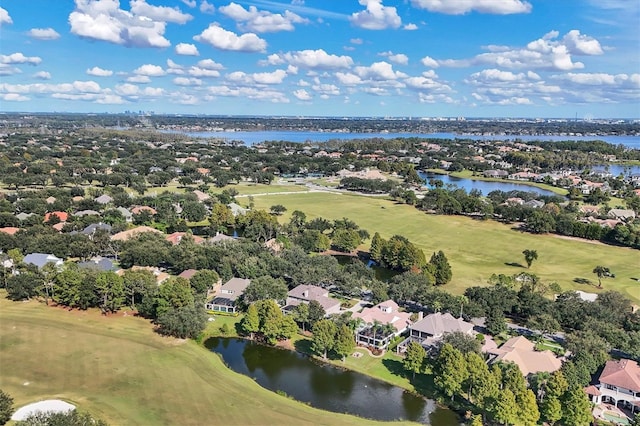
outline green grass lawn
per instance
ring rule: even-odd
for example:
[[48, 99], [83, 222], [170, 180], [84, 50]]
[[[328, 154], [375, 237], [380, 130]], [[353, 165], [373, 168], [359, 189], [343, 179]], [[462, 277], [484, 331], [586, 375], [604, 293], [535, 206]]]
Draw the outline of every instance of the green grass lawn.
[[249, 378], [226, 369], [219, 357], [194, 342], [162, 337], [154, 333], [148, 321], [121, 313], [105, 318], [97, 310], [71, 311], [45, 306], [38, 302], [11, 302], [5, 299], [6, 293], [0, 290], [0, 388], [14, 397], [16, 407], [43, 399], [56, 398], [66, 400], [114, 425], [301, 425], [374, 424], [356, 417], [322, 411], [294, 401], [262, 388]]
[[[282, 204], [289, 210], [279, 220], [287, 222], [294, 209], [306, 212], [308, 220], [318, 217], [330, 219], [349, 218], [371, 233], [379, 232], [383, 238], [389, 238], [395, 234], [403, 235], [423, 250], [428, 259], [434, 251], [443, 250], [452, 266], [454, 280], [442, 288], [455, 294], [461, 294], [467, 287], [486, 284], [492, 273], [510, 275], [525, 271], [539, 275], [545, 283], [557, 282], [562, 288], [592, 292], [616, 290], [640, 304], [640, 283], [632, 278], [640, 278], [640, 251], [552, 235], [535, 235], [514, 230], [511, 226], [492, 221], [482, 221], [460, 216], [428, 215], [411, 206], [396, 203], [383, 198], [331, 193], [302, 193], [290, 195], [274, 195], [267, 197], [256, 197], [254, 206], [268, 210], [271, 205]], [[597, 277], [591, 272], [597, 264], [608, 267], [617, 277], [603, 279], [603, 290], [591, 285], [574, 283], [575, 278], [585, 278], [597, 284]], [[526, 249], [538, 250], [538, 257], [529, 270], [520, 265], [526, 265], [522, 252]], [[362, 248], [368, 250], [368, 240]]]

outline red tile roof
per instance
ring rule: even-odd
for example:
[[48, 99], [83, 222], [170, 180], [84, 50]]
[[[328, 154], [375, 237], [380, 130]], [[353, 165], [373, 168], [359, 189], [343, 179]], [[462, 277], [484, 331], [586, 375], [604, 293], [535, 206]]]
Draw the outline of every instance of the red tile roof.
[[622, 388], [630, 390], [634, 392], [640, 392], [640, 368], [636, 362], [628, 359], [622, 359], [618, 361], [608, 361], [600, 375], [599, 382], [612, 385]]

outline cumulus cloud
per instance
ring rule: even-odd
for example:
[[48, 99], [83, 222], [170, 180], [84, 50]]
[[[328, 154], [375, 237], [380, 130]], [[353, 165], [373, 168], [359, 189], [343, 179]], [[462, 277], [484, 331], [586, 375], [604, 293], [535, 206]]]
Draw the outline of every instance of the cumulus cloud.
[[207, 2], [207, 0], [202, 0], [201, 2], [200, 9], [199, 7], [200, 12], [207, 14], [213, 14], [215, 11], [215, 6]]
[[352, 24], [357, 27], [370, 30], [381, 30], [389, 28], [395, 29], [401, 27], [401, 18], [398, 16], [396, 7], [387, 6], [383, 6], [382, 0], [359, 0], [360, 4], [366, 7], [364, 11], [353, 13], [349, 19]]
[[198, 86], [202, 85], [202, 80], [197, 78], [177, 77], [173, 79], [173, 83], [180, 86]]
[[199, 54], [198, 50], [196, 46], [192, 44], [182, 43], [178, 43], [180, 44], [176, 45], [175, 50], [176, 54], [180, 55], [191, 56], [199, 56]]
[[13, 23], [12, 19], [9, 14], [7, 10], [1, 7], [0, 8], [0, 26]]
[[521, 0], [411, 0], [411, 4], [417, 8], [439, 13], [456, 15], [469, 13], [474, 11], [479, 13], [504, 15], [509, 14], [529, 13], [533, 9], [529, 2]]
[[305, 101], [309, 101], [312, 99], [312, 95], [304, 89], [298, 89], [293, 92], [293, 94], [298, 100]]
[[265, 40], [252, 33], [246, 33], [239, 36], [233, 32], [225, 30], [216, 24], [210, 24], [211, 25], [199, 35], [192, 37], [197, 41], [208, 44], [220, 50], [248, 52], [262, 52], [266, 50], [267, 44]]
[[426, 67], [431, 68], [436, 68], [439, 66], [438, 62], [434, 59], [428, 56], [425, 56], [425, 57], [421, 59], [421, 63]]
[[410, 23], [403, 26], [403, 30], [410, 31], [414, 31], [418, 29], [418, 27], [417, 25], [413, 23]]
[[236, 3], [233, 2], [226, 6], [222, 6], [218, 8], [219, 12], [229, 17], [237, 22], [240, 30], [260, 33], [286, 31], [292, 31], [295, 29], [294, 24], [307, 24], [309, 20], [287, 10], [282, 14], [278, 14], [265, 11], [260, 11], [254, 6], [249, 6], [248, 10]]
[[162, 48], [169, 47], [170, 43], [164, 36], [167, 22], [183, 23], [191, 19], [191, 15], [181, 13], [178, 9], [148, 5], [144, 0], [131, 0], [131, 12], [120, 9], [120, 0], [75, 0], [76, 8], [69, 16], [68, 20], [71, 27], [71, 33], [85, 38], [113, 43], [130, 47], [145, 47]]
[[131, 12], [136, 15], [146, 17], [154, 21], [165, 22], [170, 22], [180, 24], [184, 24], [194, 18], [192, 15], [181, 12], [179, 8], [174, 8], [163, 6], [153, 6], [146, 3], [146, 0], [131, 0], [130, 3]]
[[51, 74], [48, 72], [44, 71], [40, 71], [33, 74], [33, 76], [34, 78], [42, 80], [47, 80], [51, 79]]
[[152, 76], [156, 77], [157, 76], [162, 76], [166, 74], [163, 68], [157, 65], [150, 64], [146, 64], [139, 67], [132, 72], [137, 75]]
[[4, 94], [0, 94], [0, 98], [5, 101], [17, 102], [30, 100], [30, 98], [26, 96], [20, 94], [14, 93], [8, 93]]
[[549, 84], [541, 79], [537, 73], [530, 71], [517, 73], [496, 69], [486, 69], [472, 74], [463, 82], [474, 87], [472, 95], [475, 100], [483, 104], [504, 105], [518, 105], [533, 104], [542, 101], [550, 96], [557, 97], [561, 94], [563, 90], [559, 85]]
[[265, 101], [273, 103], [289, 103], [290, 101], [288, 97], [283, 93], [277, 90], [251, 87], [232, 87], [224, 85], [219, 86], [210, 86], [208, 90], [211, 96], [236, 97], [241, 97], [258, 101]]
[[394, 80], [408, 76], [400, 71], [394, 71], [392, 65], [386, 62], [382, 61], [383, 62], [377, 62], [367, 67], [363, 66], [358, 66], [354, 68], [354, 72], [360, 77], [364, 79], [379, 80]]
[[127, 78], [126, 81], [130, 83], [144, 84], [149, 83], [151, 82], [151, 78], [149, 76], [143, 75], [135, 75]]
[[191, 8], [195, 8], [197, 4], [196, 0], [181, 0], [185, 5]]
[[199, 78], [212, 78], [220, 76], [220, 70], [224, 69], [224, 66], [210, 59], [205, 59], [201, 60], [195, 65], [187, 67], [178, 64], [169, 59], [167, 62], [167, 73], [177, 75], [188, 75]]
[[38, 65], [42, 60], [41, 58], [36, 56], [30, 57], [25, 56], [22, 52], [18, 52], [8, 55], [0, 55], [0, 63], [5, 64], [21, 64]]
[[41, 40], [55, 40], [60, 38], [60, 34], [52, 28], [33, 28], [27, 33], [30, 37]]
[[[493, 46], [484, 47], [488, 52], [480, 54], [470, 59], [449, 59], [436, 61], [437, 66], [456, 67], [481, 66], [493, 66], [511, 69], [540, 69], [570, 71], [584, 68], [584, 63], [573, 60], [572, 55], [598, 55], [603, 53], [598, 41], [588, 36], [580, 34], [578, 30], [572, 30], [560, 40], [558, 31], [551, 31], [540, 38], [529, 43], [525, 47]], [[423, 59], [423, 65], [425, 60], [433, 65], [431, 58], [427, 57]]]
[[273, 84], [280, 84], [288, 74], [283, 70], [277, 70], [272, 72], [258, 73], [254, 73], [250, 74], [239, 71], [231, 73], [226, 76], [227, 80], [234, 83], [247, 85], [260, 84], [270, 85]]
[[95, 67], [86, 70], [87, 75], [106, 77], [113, 75], [113, 71], [100, 68], [101, 67], [93, 66]]
[[329, 70], [334, 69], [348, 68], [353, 65], [353, 61], [351, 57], [347, 56], [340, 56], [329, 54], [322, 49], [315, 50], [306, 50], [289, 52], [281, 54], [273, 54], [268, 56], [267, 60], [262, 62], [263, 65], [280, 65], [284, 63], [288, 63], [295, 66], [307, 69]]
[[20, 69], [14, 66], [6, 64], [0, 62], [0, 76], [4, 76], [18, 74], [22, 72]]
[[380, 56], [387, 57], [391, 62], [402, 65], [407, 65], [409, 60], [408, 56], [404, 54], [394, 54], [393, 52], [389, 51], [387, 52], [383, 52], [378, 55]]

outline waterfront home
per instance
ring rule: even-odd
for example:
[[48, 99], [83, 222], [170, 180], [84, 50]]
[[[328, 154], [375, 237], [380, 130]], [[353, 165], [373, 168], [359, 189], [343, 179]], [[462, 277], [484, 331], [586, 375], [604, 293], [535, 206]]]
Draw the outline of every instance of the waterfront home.
[[427, 350], [433, 349], [446, 333], [460, 332], [471, 335], [474, 335], [473, 324], [465, 321], [461, 318], [455, 318], [449, 313], [443, 313], [437, 312], [426, 316], [424, 318], [420, 317], [418, 321], [409, 327], [409, 337], [398, 346], [398, 351], [403, 352], [411, 341], [416, 341], [422, 345]]
[[356, 340], [358, 344], [375, 347], [381, 349], [386, 348], [393, 337], [397, 336], [406, 331], [412, 323], [410, 319], [411, 314], [406, 312], [399, 312], [399, 306], [392, 300], [388, 300], [371, 307], [364, 308], [361, 312], [353, 313], [352, 318], [361, 320], [363, 325], [358, 331], [356, 335]]
[[318, 302], [323, 308], [327, 316], [332, 314], [336, 314], [340, 312], [340, 301], [329, 296], [329, 291], [319, 286], [307, 285], [302, 284], [289, 291], [287, 294], [286, 304], [284, 310], [287, 311], [291, 311], [296, 306], [302, 303], [308, 304], [312, 301]]
[[619, 408], [630, 411], [631, 417], [636, 413], [640, 411], [640, 367], [637, 362], [629, 359], [607, 361], [604, 368], [597, 378], [595, 386], [590, 386], [584, 390], [589, 395], [591, 402], [597, 405], [606, 404], [611, 404]]
[[244, 292], [249, 285], [251, 281], [250, 279], [232, 278], [221, 287], [215, 298], [209, 302], [207, 302], [205, 306], [207, 310], [226, 313], [237, 313], [237, 301], [244, 293]]
[[489, 363], [502, 362], [512, 362], [516, 364], [525, 377], [540, 372], [546, 372], [551, 373], [560, 369], [562, 365], [562, 361], [558, 358], [549, 350], [539, 351], [535, 351], [535, 344], [527, 339], [523, 336], [517, 336], [508, 340], [498, 348], [490, 349], [487, 353], [489, 357]]

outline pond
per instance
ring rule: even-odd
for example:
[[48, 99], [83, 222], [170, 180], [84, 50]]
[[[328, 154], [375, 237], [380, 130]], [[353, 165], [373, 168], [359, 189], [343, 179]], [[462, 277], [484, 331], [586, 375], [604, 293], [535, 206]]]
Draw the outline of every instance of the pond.
[[448, 184], [463, 189], [468, 193], [473, 189], [481, 190], [483, 196], [487, 195], [491, 192], [497, 190], [505, 192], [516, 191], [535, 192], [536, 194], [548, 196], [560, 196], [554, 192], [533, 186], [524, 184], [509, 182], [504, 182], [486, 181], [452, 177], [452, 176], [444, 174], [436, 174], [419, 172], [419, 175], [428, 182], [432, 179], [436, 179], [442, 181], [446, 188]]
[[275, 348], [236, 338], [209, 338], [204, 345], [212, 351], [220, 354], [230, 369], [254, 379], [258, 384], [272, 391], [283, 392], [294, 399], [308, 404], [317, 408], [339, 413], [346, 413], [380, 421], [406, 420], [439, 426], [450, 426], [459, 425], [457, 415], [450, 410], [437, 406], [434, 401], [422, 398], [397, 387], [359, 373], [316, 362], [309, 357], [297, 352]]

